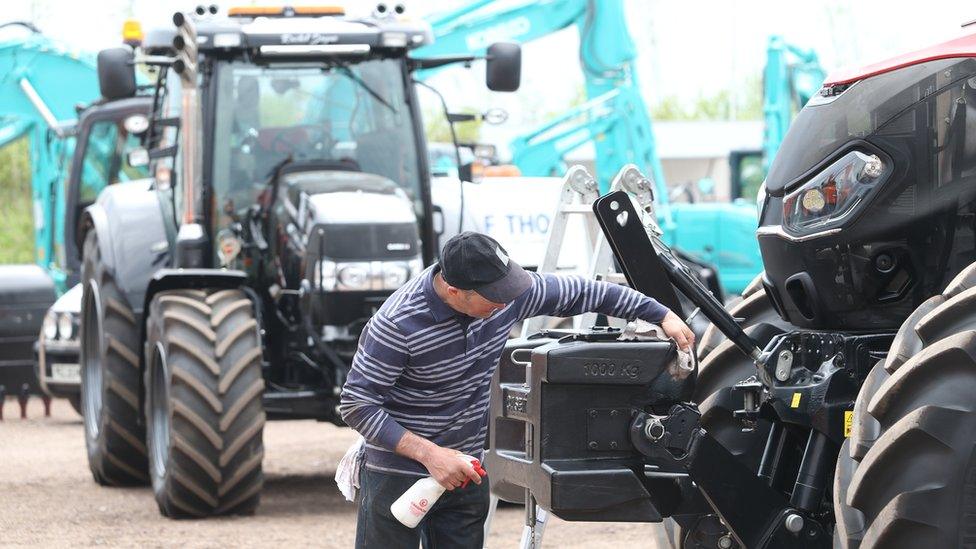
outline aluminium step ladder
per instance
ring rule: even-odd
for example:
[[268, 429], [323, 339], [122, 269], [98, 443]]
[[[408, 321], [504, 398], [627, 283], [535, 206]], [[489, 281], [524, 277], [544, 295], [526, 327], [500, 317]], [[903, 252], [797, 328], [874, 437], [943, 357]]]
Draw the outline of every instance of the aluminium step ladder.
[[[571, 220], [576, 216], [583, 216], [588, 268], [580, 274], [613, 282], [626, 284], [625, 276], [613, 270], [612, 252], [593, 212], [592, 205], [600, 197], [597, 181], [583, 166], [575, 165], [569, 169], [563, 179], [563, 184], [556, 210], [548, 235], [544, 257], [536, 272], [553, 274], [558, 270], [560, 256], [565, 243]], [[624, 190], [631, 196], [642, 216], [650, 216], [651, 221], [643, 220], [648, 231], [659, 230], [653, 212], [653, 182], [648, 178], [633, 164], [628, 164], [619, 171], [612, 182], [610, 191]], [[550, 513], [536, 505], [536, 499], [526, 490], [526, 521], [519, 544], [519, 549], [540, 549]], [[654, 527], [652, 539], [656, 548], [673, 548], [673, 537], [668, 533], [675, 526], [666, 520], [660, 527]], [[529, 318], [523, 323], [522, 338], [545, 328], [547, 316]], [[500, 499], [492, 493], [489, 509], [484, 526], [484, 537], [486, 549], [492, 522]], [[595, 324], [596, 313], [587, 313], [573, 318], [575, 329]]]

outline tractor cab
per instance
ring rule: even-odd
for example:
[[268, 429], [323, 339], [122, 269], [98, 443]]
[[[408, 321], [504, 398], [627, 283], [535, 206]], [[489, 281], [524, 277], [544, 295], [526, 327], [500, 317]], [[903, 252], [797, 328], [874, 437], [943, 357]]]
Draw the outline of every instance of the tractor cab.
[[[412, 71], [433, 64], [444, 64], [465, 59], [410, 59], [409, 51], [432, 41], [428, 24], [407, 21], [394, 12], [378, 10], [370, 18], [352, 18], [336, 7], [286, 8], [232, 8], [225, 17], [206, 10], [193, 20], [197, 56], [190, 61], [183, 30], [171, 27], [148, 32], [142, 48], [147, 64], [160, 72], [154, 123], [147, 141], [153, 173], [175, 190], [188, 175], [176, 161], [176, 140], [187, 131], [184, 98], [185, 70], [194, 70], [197, 76], [193, 84], [203, 116], [191, 131], [197, 134], [201, 157], [195, 183], [206, 188], [201, 214], [214, 234], [230, 227], [256, 202], [271, 198], [269, 186], [277, 170], [289, 163], [291, 172], [305, 166], [329, 179], [373, 173], [400, 188], [416, 219], [419, 256], [428, 263], [436, 253], [429, 185], [430, 173]], [[489, 60], [489, 86], [503, 91], [518, 74], [517, 58], [499, 54]], [[179, 219], [189, 205], [182, 200], [183, 191], [173, 196], [174, 218]], [[165, 125], [176, 117], [183, 117], [182, 128]], [[360, 209], [383, 217], [365, 202]], [[215, 247], [210, 260], [221, 262]], [[176, 63], [159, 62], [175, 55]]]
[[[427, 166], [422, 151], [422, 130], [414, 104], [407, 55], [410, 47], [429, 42], [429, 32], [422, 26], [401, 24], [393, 20], [362, 21], [349, 19], [337, 8], [279, 9], [232, 9], [225, 18], [208, 13], [198, 14], [194, 22], [198, 57], [182, 63], [178, 57], [188, 53], [173, 44], [186, 46], [179, 29], [171, 27], [149, 32], [142, 48], [152, 66], [152, 56], [177, 56], [177, 63], [159, 65], [159, 87], [153, 127], [147, 143], [154, 174], [173, 190], [173, 217], [178, 221], [192, 204], [185, 202], [186, 189], [195, 184], [205, 188], [201, 214], [213, 235], [241, 221], [251, 207], [261, 202], [297, 208], [288, 201], [279, 203], [274, 193], [284, 191], [277, 178], [281, 169], [318, 173], [322, 181], [349, 178], [353, 187], [362, 174], [377, 175], [399, 188], [417, 220], [415, 240], [429, 227], [431, 206], [425, 185]], [[176, 144], [180, 133], [197, 135], [196, 150], [178, 155], [199, 156], [198, 172], [190, 174], [178, 160]], [[205, 115], [190, 129], [187, 122], [196, 122], [183, 100], [186, 83], [179, 73], [194, 69], [198, 76], [190, 86], [198, 97], [196, 108]], [[174, 117], [183, 117], [182, 127], [165, 126]], [[209, 260], [227, 265], [214, 248]], [[367, 196], [362, 210], [371, 210]]]

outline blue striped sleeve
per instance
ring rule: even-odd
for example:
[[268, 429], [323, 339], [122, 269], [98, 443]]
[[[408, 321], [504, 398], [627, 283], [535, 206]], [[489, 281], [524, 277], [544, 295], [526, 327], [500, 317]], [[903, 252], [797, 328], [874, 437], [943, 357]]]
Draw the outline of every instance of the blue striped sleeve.
[[535, 280], [530, 291], [526, 292], [523, 318], [541, 315], [567, 317], [589, 312], [594, 312], [628, 320], [640, 319], [652, 323], [660, 323], [670, 310], [653, 299], [637, 291], [621, 285], [593, 280], [581, 276], [531, 273]]
[[362, 333], [350, 372], [341, 392], [340, 410], [343, 420], [371, 443], [393, 451], [406, 430], [388, 414], [384, 407], [390, 390], [402, 373], [407, 363], [409, 352], [405, 337], [394, 323], [381, 314], [376, 314], [367, 324]]

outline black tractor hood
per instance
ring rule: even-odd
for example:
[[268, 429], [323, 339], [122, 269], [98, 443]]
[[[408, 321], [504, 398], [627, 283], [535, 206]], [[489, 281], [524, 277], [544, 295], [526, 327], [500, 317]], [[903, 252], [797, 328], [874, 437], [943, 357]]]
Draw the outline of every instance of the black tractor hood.
[[816, 174], [824, 167], [847, 151], [858, 141], [874, 142], [877, 135], [895, 135], [913, 131], [911, 127], [903, 128], [891, 123], [914, 105], [962, 80], [970, 78], [976, 70], [976, 59], [944, 59], [913, 65], [865, 79], [850, 85], [840, 93], [815, 95], [796, 116], [773, 160], [765, 184], [767, 193], [779, 198]]
[[403, 190], [389, 179], [375, 174], [361, 172], [356, 164], [350, 161], [326, 162], [305, 162], [288, 164], [278, 173], [289, 202], [297, 208], [299, 204], [302, 194], [313, 195], [326, 193], [361, 192], [384, 195], [393, 195]]

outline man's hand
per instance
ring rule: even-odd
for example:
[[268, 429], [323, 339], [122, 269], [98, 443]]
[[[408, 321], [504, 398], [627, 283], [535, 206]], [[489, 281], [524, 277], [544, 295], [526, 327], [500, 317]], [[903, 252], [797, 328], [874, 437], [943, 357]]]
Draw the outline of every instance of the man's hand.
[[438, 446], [432, 442], [411, 432], [407, 431], [402, 437], [395, 448], [396, 453], [402, 455], [419, 462], [425, 467], [436, 481], [448, 490], [461, 486], [466, 480], [471, 480], [477, 484], [481, 484], [481, 477], [470, 464], [458, 458], [460, 452]]
[[433, 445], [426, 453], [421, 462], [427, 469], [436, 481], [448, 490], [452, 490], [463, 485], [467, 479], [477, 484], [481, 484], [481, 477], [471, 465], [458, 457], [460, 452]]
[[675, 340], [680, 349], [687, 352], [691, 352], [695, 340], [695, 336], [691, 329], [684, 323], [684, 321], [670, 310], [660, 324], [666, 335]]

